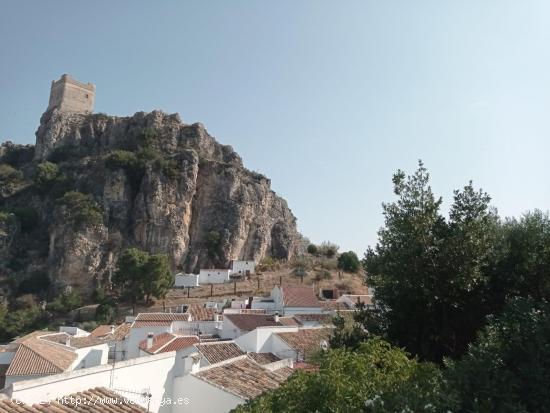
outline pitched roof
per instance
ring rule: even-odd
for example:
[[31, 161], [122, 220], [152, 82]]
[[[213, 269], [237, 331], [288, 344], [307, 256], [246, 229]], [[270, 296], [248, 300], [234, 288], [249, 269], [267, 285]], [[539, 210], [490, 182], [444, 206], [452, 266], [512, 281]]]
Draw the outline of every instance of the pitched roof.
[[153, 343], [152, 347], [148, 349], [146, 348], [147, 340], [142, 340], [139, 344], [140, 349], [150, 354], [155, 354], [173, 351], [177, 351], [184, 348], [189, 347], [199, 342], [198, 336], [182, 336], [172, 333], [163, 333], [153, 337]]
[[252, 359], [259, 364], [267, 364], [282, 360], [279, 357], [272, 353], [257, 353], [251, 352], [246, 354]]
[[317, 313], [315, 314], [295, 314], [294, 317], [298, 322], [302, 324], [305, 322], [318, 322], [319, 324], [332, 325], [333, 315], [328, 313]]
[[296, 332], [287, 332], [277, 333], [275, 334], [288, 344], [292, 348], [303, 355], [306, 358], [316, 351], [320, 349], [320, 345], [323, 340], [329, 341], [328, 340], [333, 329], [331, 328], [305, 328], [299, 330]]
[[195, 346], [199, 352], [203, 355], [210, 364], [214, 364], [222, 361], [241, 356], [245, 354], [234, 342], [221, 341], [218, 342], [199, 344]]
[[241, 330], [246, 331], [252, 331], [259, 327], [270, 326], [278, 326], [283, 325], [279, 322], [276, 322], [273, 316], [264, 314], [225, 314], [225, 318], [231, 321], [235, 326]]
[[111, 325], [98, 325], [90, 334], [90, 336], [95, 337], [102, 337], [107, 335], [111, 333]]
[[84, 411], [88, 413], [142, 413], [147, 411], [145, 409], [118, 394], [104, 388], [98, 388], [76, 393], [55, 399], [50, 402], [42, 404], [35, 404], [32, 406], [19, 402], [15, 402], [11, 400], [0, 400], [0, 413], [57, 413], [79, 411]]
[[164, 352], [177, 351], [191, 346], [199, 342], [198, 337], [194, 336], [184, 336], [180, 337], [177, 337], [166, 345], [166, 346], [162, 348], [160, 352]]
[[38, 375], [39, 374], [54, 374], [66, 371], [77, 358], [76, 353], [57, 345], [38, 341], [40, 340], [33, 340], [20, 344], [9, 367], [6, 372], [6, 376]]
[[210, 368], [194, 373], [195, 376], [213, 385], [238, 396], [245, 399], [251, 399], [256, 397], [267, 391], [275, 389], [281, 385], [292, 373], [292, 369], [286, 367], [272, 371], [267, 370], [246, 356], [233, 362], [224, 364]]
[[288, 326], [298, 326], [301, 324], [293, 317], [279, 317], [279, 323], [280, 321], [281, 325]]
[[312, 287], [296, 287], [282, 286], [283, 301], [285, 307], [320, 307], [319, 302]]
[[96, 337], [86, 336], [75, 337], [63, 332], [56, 334], [50, 334], [38, 337], [39, 339], [55, 343], [69, 346], [75, 348], [82, 348], [94, 346], [99, 345], [104, 343], [104, 340]]
[[139, 344], [139, 348], [151, 354], [154, 354], [161, 348], [169, 342], [174, 339], [174, 334], [166, 332], [153, 336], [152, 346], [149, 348], [147, 348], [147, 339], [142, 340]]
[[215, 309], [211, 308], [207, 308], [200, 304], [192, 304], [188, 307], [187, 311], [192, 317], [192, 321], [213, 321], [215, 313], [216, 313]]
[[152, 326], [167, 326], [171, 325], [175, 321], [189, 321], [189, 313], [139, 313], [131, 327], [138, 328]]

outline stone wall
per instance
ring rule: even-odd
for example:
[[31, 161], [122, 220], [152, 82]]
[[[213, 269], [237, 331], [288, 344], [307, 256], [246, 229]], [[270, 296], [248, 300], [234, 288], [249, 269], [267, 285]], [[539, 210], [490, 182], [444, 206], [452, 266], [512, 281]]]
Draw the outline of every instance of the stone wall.
[[48, 110], [56, 108], [63, 111], [83, 113], [91, 113], [93, 110], [95, 95], [95, 85], [89, 83], [85, 84], [74, 79], [65, 73], [58, 81], [52, 81]]

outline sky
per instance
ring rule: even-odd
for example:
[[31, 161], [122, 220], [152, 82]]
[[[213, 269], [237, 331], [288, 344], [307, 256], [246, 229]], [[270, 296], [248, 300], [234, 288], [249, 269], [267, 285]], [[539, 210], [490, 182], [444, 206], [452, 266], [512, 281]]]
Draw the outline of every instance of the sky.
[[394, 200], [391, 178], [398, 168], [412, 174], [420, 158], [431, 173], [433, 190], [444, 198], [445, 210], [452, 201], [453, 191], [472, 181], [491, 195], [493, 204], [503, 216], [516, 216], [536, 208], [548, 210], [550, 193], [550, 1], [454, 0], [263, 1], [251, 0], [168, 1], [104, 0], [91, 2], [3, 0], [0, 4], [0, 139], [32, 144], [39, 119], [48, 104], [50, 82], [66, 72], [82, 81], [97, 84], [95, 111], [118, 116], [156, 109], [179, 113], [186, 123], [202, 122], [221, 143], [231, 145], [242, 157], [246, 167], [271, 177], [272, 188], [286, 200], [298, 220], [298, 229], [314, 243], [330, 240], [345, 250], [355, 250], [361, 257], [367, 246], [376, 244], [378, 230], [383, 224], [382, 203]]

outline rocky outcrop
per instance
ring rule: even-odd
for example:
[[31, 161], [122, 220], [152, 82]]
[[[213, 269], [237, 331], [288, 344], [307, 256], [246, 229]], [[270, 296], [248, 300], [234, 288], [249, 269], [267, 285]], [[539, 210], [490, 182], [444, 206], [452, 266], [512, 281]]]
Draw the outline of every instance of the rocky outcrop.
[[[30, 184], [23, 190], [2, 201], [4, 210], [17, 205], [33, 205], [40, 218], [37, 230], [49, 234], [47, 253], [42, 254], [51, 277], [61, 284], [75, 286], [89, 292], [94, 284], [107, 279], [120, 253], [127, 247], [136, 246], [151, 252], [168, 254], [174, 269], [197, 272], [199, 268], [227, 266], [231, 259], [260, 259], [265, 256], [288, 259], [295, 253], [299, 240], [295, 219], [286, 202], [271, 190], [269, 178], [245, 168], [239, 155], [229, 146], [218, 143], [201, 124], [184, 124], [177, 114], [169, 115], [159, 111], [148, 113], [139, 112], [130, 117], [116, 117], [99, 114], [90, 115], [65, 113], [55, 109], [44, 114], [37, 132], [34, 159], [21, 166], [29, 180], [39, 163], [49, 161], [57, 164], [60, 174], [47, 190]], [[58, 201], [68, 190], [89, 194], [102, 217], [99, 224], [74, 226]], [[122, 154], [124, 158], [108, 163], [114, 153]]]

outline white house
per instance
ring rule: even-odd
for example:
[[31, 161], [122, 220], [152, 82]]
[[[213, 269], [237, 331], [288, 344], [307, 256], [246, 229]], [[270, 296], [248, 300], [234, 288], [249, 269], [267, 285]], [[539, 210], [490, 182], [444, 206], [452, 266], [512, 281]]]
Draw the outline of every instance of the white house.
[[101, 365], [107, 364], [109, 348], [107, 344], [102, 340], [82, 335], [74, 337], [64, 332], [58, 332], [36, 331], [16, 340], [9, 345], [3, 347], [2, 357], [0, 357], [0, 363], [4, 363], [5, 379], [2, 387], [8, 387], [14, 383], [40, 377]]
[[236, 314], [230, 314], [224, 313], [224, 318], [223, 318], [221, 334], [222, 339], [234, 339], [254, 330], [259, 327], [278, 326], [284, 325], [280, 321], [279, 317], [266, 314], [252, 314], [248, 313]]
[[292, 363], [288, 360], [283, 360], [268, 364], [261, 365], [246, 355], [243, 355], [193, 372], [187, 375], [175, 378], [174, 383], [174, 393], [183, 398], [189, 398], [189, 405], [174, 406], [173, 413], [225, 413], [248, 400], [259, 396], [263, 393], [278, 388], [292, 373]]
[[[113, 389], [119, 393], [145, 408], [150, 412], [172, 413], [172, 406], [165, 403], [166, 398], [172, 396], [174, 376], [175, 352], [168, 352], [155, 355], [128, 360], [112, 364], [103, 365], [41, 377], [14, 383], [1, 392], [6, 396], [31, 405], [55, 399], [62, 396], [88, 390], [92, 388], [103, 387]], [[144, 397], [140, 395], [149, 395], [152, 397]]]
[[180, 288], [194, 287], [198, 287], [199, 285], [199, 274], [190, 274], [178, 273], [175, 277], [175, 281], [174, 286]]
[[275, 286], [271, 292], [271, 299], [274, 301], [276, 310], [282, 315], [289, 315], [303, 313], [322, 313], [323, 309], [312, 287], [282, 286]]
[[232, 260], [230, 264], [230, 275], [237, 275], [246, 276], [251, 274], [255, 274], [255, 269], [256, 263], [253, 261], [246, 261]]
[[230, 281], [230, 269], [201, 269], [199, 275], [199, 284], [216, 284], [228, 282]]

